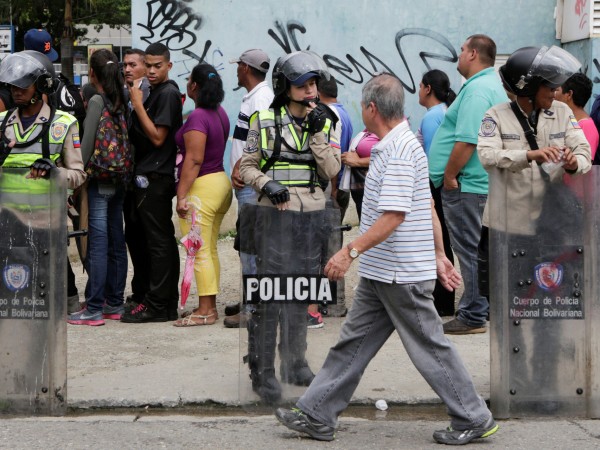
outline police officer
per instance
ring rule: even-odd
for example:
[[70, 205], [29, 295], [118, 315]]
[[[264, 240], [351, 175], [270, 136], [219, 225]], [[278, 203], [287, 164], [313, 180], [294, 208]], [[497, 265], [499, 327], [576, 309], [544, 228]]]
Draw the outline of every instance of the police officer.
[[[500, 69], [500, 75], [506, 90], [515, 95], [515, 102], [499, 104], [487, 111], [482, 121], [477, 146], [479, 158], [483, 166], [490, 174], [497, 173], [506, 184], [506, 199], [512, 211], [511, 217], [520, 219], [508, 221], [506, 232], [513, 236], [548, 238], [542, 228], [547, 220], [541, 218], [544, 197], [553, 195], [547, 191], [555, 182], [560, 182], [565, 172], [572, 174], [586, 173], [591, 167], [590, 147], [570, 108], [566, 104], [554, 100], [555, 92], [580, 66], [579, 62], [565, 50], [554, 47], [526, 47], [516, 50]], [[484, 209], [482, 234], [479, 246], [479, 287], [481, 295], [489, 296], [488, 275], [488, 228], [490, 224], [489, 202]], [[563, 167], [549, 174], [543, 170], [541, 163], [563, 161]], [[549, 222], [558, 227], [559, 217], [554, 217]]]
[[[339, 144], [330, 133], [335, 122], [335, 114], [324, 105], [318, 104], [317, 85], [320, 78], [329, 76], [326, 66], [319, 56], [309, 51], [299, 51], [279, 58], [273, 70], [272, 81], [275, 97], [270, 109], [256, 112], [250, 119], [248, 135], [240, 165], [240, 175], [244, 182], [260, 192], [257, 211], [264, 207], [282, 212], [289, 210], [290, 214], [281, 213], [278, 220], [263, 220], [261, 213], [257, 212], [254, 238], [257, 255], [257, 269], [259, 274], [304, 273], [320, 274], [322, 262], [322, 240], [317, 231], [323, 222], [326, 203], [322, 180], [329, 180], [339, 172], [341, 166]], [[248, 321], [249, 360], [253, 390], [267, 403], [277, 402], [281, 396], [281, 386], [275, 377], [274, 364], [277, 326], [280, 322], [280, 375], [283, 382], [303, 386], [308, 385], [314, 376], [305, 358], [307, 314], [305, 304], [291, 303], [281, 306], [260, 303]], [[285, 236], [291, 246], [282, 251], [280, 236]]]
[[30, 178], [48, 178], [51, 170], [58, 170], [66, 176], [68, 189], [75, 189], [86, 180], [80, 149], [79, 133], [76, 119], [68, 113], [51, 108], [43, 99], [42, 95], [54, 93], [57, 83], [53, 65], [45, 55], [35, 51], [26, 50], [7, 56], [0, 67], [0, 82], [9, 85], [16, 108], [0, 114], [0, 130], [2, 134], [2, 148], [0, 152], [4, 167], [17, 168], [31, 168]]

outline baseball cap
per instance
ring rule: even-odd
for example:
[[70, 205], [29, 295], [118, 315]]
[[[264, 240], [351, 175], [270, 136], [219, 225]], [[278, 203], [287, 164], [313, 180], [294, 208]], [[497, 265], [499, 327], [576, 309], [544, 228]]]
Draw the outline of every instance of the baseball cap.
[[51, 47], [52, 37], [45, 29], [31, 29], [24, 35], [24, 45], [26, 50], [33, 50], [44, 54], [53, 62], [58, 59], [58, 53]]
[[244, 52], [239, 58], [230, 60], [230, 63], [238, 63], [242, 62], [264, 73], [268, 72], [270, 65], [270, 60], [267, 54], [263, 51], [259, 49], [251, 49]]

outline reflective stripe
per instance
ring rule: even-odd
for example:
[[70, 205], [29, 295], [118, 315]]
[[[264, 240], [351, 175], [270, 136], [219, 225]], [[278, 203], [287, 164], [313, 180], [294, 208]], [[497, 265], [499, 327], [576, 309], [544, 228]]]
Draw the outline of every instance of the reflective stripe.
[[[285, 107], [281, 107], [281, 122], [282, 126], [281, 133], [282, 143], [279, 158], [267, 172], [272, 179], [288, 186], [314, 186], [318, 185], [315, 160], [309, 144], [309, 133], [304, 131], [301, 138], [299, 137], [293, 121]], [[275, 129], [275, 115], [273, 109], [259, 111], [252, 116], [250, 120], [251, 127], [257, 120], [261, 139], [260, 146], [262, 157], [260, 164], [261, 169], [266, 165], [273, 152]], [[331, 121], [327, 119], [324, 129], [327, 134], [330, 129]], [[287, 143], [291, 148], [285, 145], [283, 141]]]

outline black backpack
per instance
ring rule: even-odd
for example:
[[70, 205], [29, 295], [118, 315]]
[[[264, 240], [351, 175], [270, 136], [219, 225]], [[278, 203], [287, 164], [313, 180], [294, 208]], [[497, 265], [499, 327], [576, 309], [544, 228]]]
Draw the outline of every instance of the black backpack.
[[57, 109], [68, 113], [72, 115], [77, 119], [81, 136], [83, 136], [83, 124], [86, 116], [86, 112], [83, 100], [78, 86], [74, 84], [66, 77], [62, 73], [58, 75], [59, 85], [56, 91], [49, 96], [49, 104]]

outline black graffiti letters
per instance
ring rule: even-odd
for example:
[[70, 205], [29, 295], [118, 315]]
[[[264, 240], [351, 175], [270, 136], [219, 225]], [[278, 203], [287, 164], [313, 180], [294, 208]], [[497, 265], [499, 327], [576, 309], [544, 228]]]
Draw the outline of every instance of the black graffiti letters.
[[[293, 21], [288, 21], [285, 28], [280, 21], [275, 21], [275, 26], [281, 35], [280, 38], [273, 29], [268, 29], [268, 35], [272, 37], [279, 46], [284, 50], [286, 54], [292, 53], [294, 51], [298, 51], [302, 50], [297, 42], [296, 31], [300, 31], [303, 35], [306, 31], [306, 29], [302, 23], [292, 20]], [[311, 46], [309, 46], [304, 50], [309, 50]], [[293, 46], [293, 50], [290, 44], [290, 40]]]
[[[458, 59], [457, 54], [448, 39], [439, 33], [428, 29], [420, 28], [405, 28], [396, 33], [394, 42], [403, 65], [398, 72], [393, 71], [391, 64], [383, 60], [370, 51], [364, 46], [359, 47], [362, 57], [357, 58], [350, 54], [345, 54], [346, 62], [337, 56], [327, 53], [323, 54], [323, 59], [329, 68], [340, 76], [338, 82], [343, 85], [343, 79], [357, 84], [361, 84], [376, 73], [381, 72], [387, 72], [398, 77], [407, 91], [411, 93], [416, 93], [417, 85], [413, 76], [414, 67], [409, 66], [407, 55], [409, 51], [416, 52], [427, 70], [431, 69], [430, 61], [434, 60], [454, 63]], [[274, 27], [277, 32], [269, 28], [268, 33], [283, 50], [287, 53], [301, 50], [298, 40], [298, 32], [305, 34], [307, 29], [301, 22], [293, 20], [287, 22], [285, 26], [279, 21], [275, 21]], [[442, 53], [424, 50], [422, 48], [432, 48], [440, 45], [448, 53]], [[408, 40], [411, 45], [402, 45]], [[311, 46], [306, 46], [307, 51]]]
[[142, 36], [141, 39], [148, 43], [162, 42], [172, 51], [182, 50], [190, 47], [195, 44], [197, 38], [195, 32], [199, 30], [202, 24], [202, 18], [198, 15], [181, 0], [150, 0], [146, 3], [148, 11], [146, 24], [140, 23], [137, 24], [148, 32], [148, 35]]

